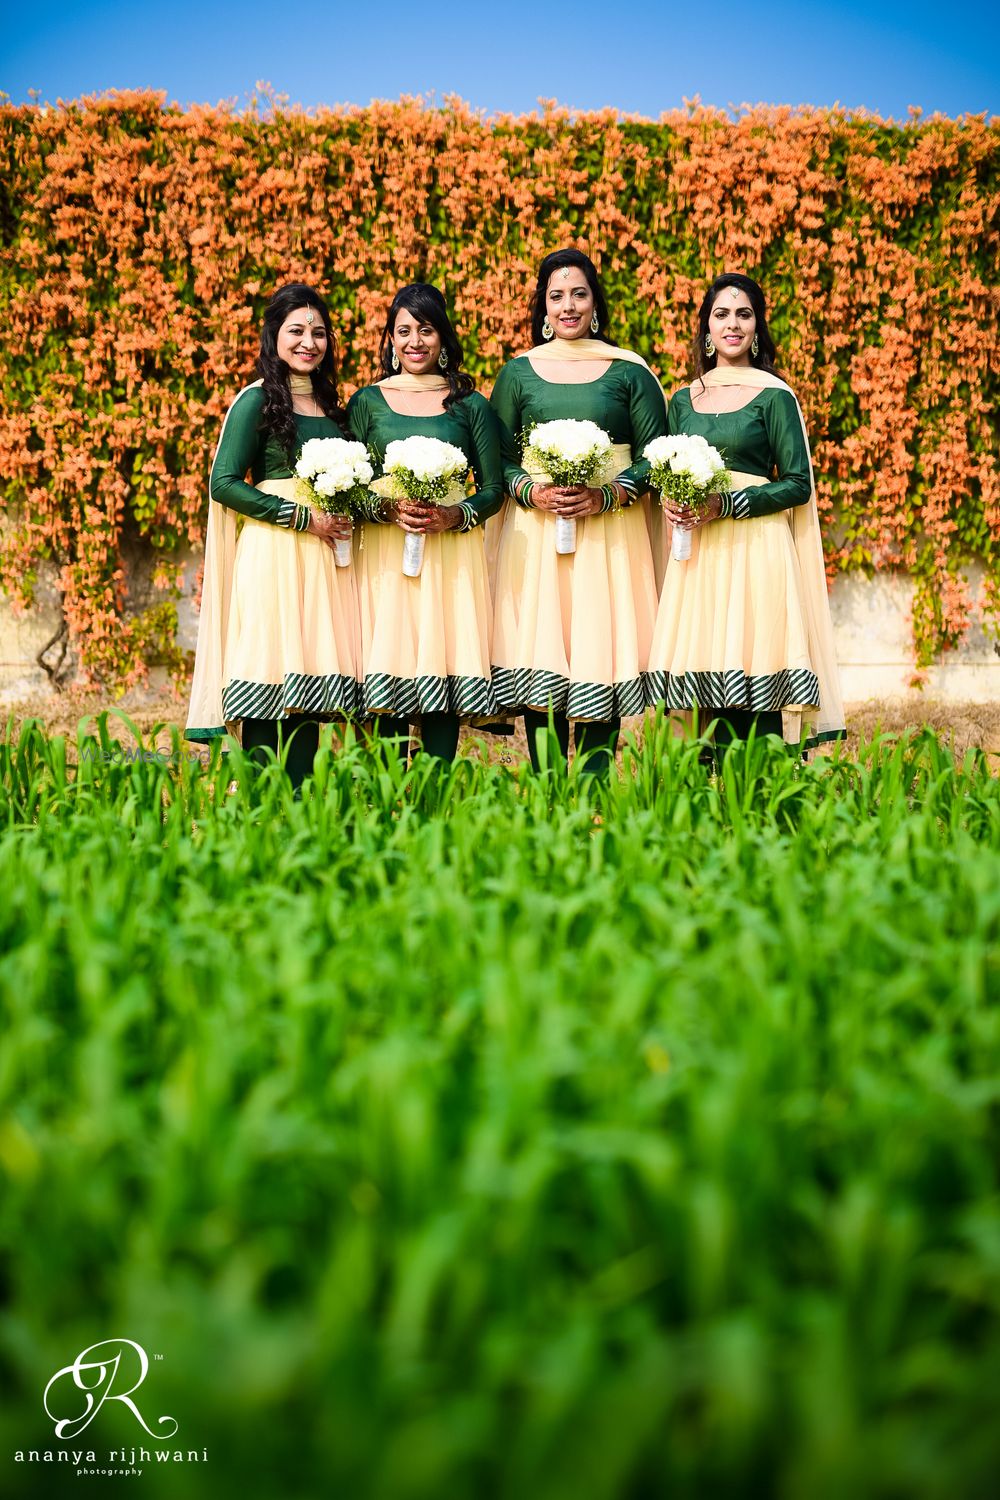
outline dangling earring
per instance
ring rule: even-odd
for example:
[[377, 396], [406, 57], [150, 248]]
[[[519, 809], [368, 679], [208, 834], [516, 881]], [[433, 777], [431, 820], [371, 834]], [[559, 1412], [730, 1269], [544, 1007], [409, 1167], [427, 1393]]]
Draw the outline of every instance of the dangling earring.
[[400, 368], [400, 361], [394, 345], [392, 346], [391, 363], [392, 369], [397, 372]]
[[704, 346], [706, 354], [710, 358], [714, 356], [716, 352], [716, 349], [710, 333], [705, 334]]
[[755, 332], [751, 346], [751, 353], [753, 357], [757, 357], [759, 353], [759, 342], [757, 334]]
[[448, 357], [446, 352], [442, 347], [438, 360], [439, 367], [444, 371], [448, 365]]
[[546, 313], [542, 326], [542, 335], [545, 340], [551, 340], [555, 334]]
[[590, 322], [590, 331], [595, 334], [598, 333], [600, 326], [598, 316], [595, 309]]

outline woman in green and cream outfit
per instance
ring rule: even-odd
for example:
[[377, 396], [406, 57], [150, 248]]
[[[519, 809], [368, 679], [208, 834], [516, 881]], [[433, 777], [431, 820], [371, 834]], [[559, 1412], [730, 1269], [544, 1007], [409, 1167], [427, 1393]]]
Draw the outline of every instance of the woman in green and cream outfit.
[[265, 313], [258, 366], [261, 378], [240, 392], [227, 414], [212, 468], [202, 605], [187, 737], [204, 741], [230, 733], [240, 738], [244, 750], [276, 749], [294, 731], [286, 765], [296, 785], [311, 771], [321, 721], [355, 713], [359, 705], [358, 599], [353, 567], [336, 567], [332, 543], [351, 536], [350, 520], [323, 514], [304, 502], [293, 469], [302, 446], [308, 439], [344, 436], [344, 419], [338, 402], [332, 332], [325, 304], [312, 288], [296, 283], [276, 291]]
[[715, 739], [720, 746], [754, 731], [808, 746], [843, 735], [844, 721], [809, 447], [803, 417], [794, 393], [773, 371], [777, 353], [768, 328], [763, 293], [755, 281], [739, 273], [726, 273], [714, 280], [702, 302], [695, 348], [695, 378], [670, 398], [669, 432], [703, 437], [721, 452], [733, 477], [733, 492], [713, 496], [699, 511], [666, 503], [669, 522], [693, 533], [689, 560], [670, 559], [663, 586], [646, 676], [648, 704], [674, 710], [696, 710], [702, 724], [717, 720]]
[[[471, 496], [458, 484], [454, 504], [430, 505], [402, 499], [380, 501], [362, 528], [357, 550], [364, 712], [374, 718], [382, 734], [408, 741], [411, 723], [417, 727], [423, 751], [449, 762], [456, 754], [461, 722], [479, 722], [496, 716], [490, 669], [490, 596], [482, 525], [504, 501], [499, 426], [489, 405], [462, 368], [463, 351], [438, 288], [418, 282], [397, 292], [389, 309], [380, 347], [380, 380], [354, 393], [346, 412], [354, 438], [364, 443], [381, 471], [389, 443], [417, 435], [453, 445], [464, 453], [475, 484]], [[406, 536], [425, 537], [423, 565], [417, 578], [402, 571]]]
[[[641, 357], [607, 340], [608, 309], [593, 265], [587, 256], [571, 248], [549, 255], [541, 264], [532, 312], [533, 348], [502, 367], [490, 398], [504, 430], [504, 479], [515, 504], [507, 507], [497, 551], [493, 643], [493, 682], [500, 709], [523, 714], [532, 764], [539, 768], [538, 735], [552, 716], [561, 752], [567, 754], [570, 722], [575, 724], [575, 743], [593, 771], [607, 772], [623, 716], [643, 711], [643, 678], [656, 610], [656, 584], [647, 508], [641, 504], [650, 466], [641, 458], [645, 444], [666, 432], [665, 400], [657, 381]], [[593, 421], [613, 439], [614, 459], [602, 485], [557, 487], [523, 468], [520, 456], [532, 426], [564, 418]], [[556, 550], [556, 517], [576, 519], [576, 552], [565, 556]]]

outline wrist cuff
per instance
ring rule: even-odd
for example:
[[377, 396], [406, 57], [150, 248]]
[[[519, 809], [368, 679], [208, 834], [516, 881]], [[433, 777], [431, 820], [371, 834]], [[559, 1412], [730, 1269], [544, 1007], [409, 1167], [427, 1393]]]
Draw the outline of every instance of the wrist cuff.
[[475, 528], [479, 523], [479, 516], [474, 506], [468, 501], [463, 501], [460, 506], [463, 518], [461, 523], [457, 529], [461, 532], [467, 532]]
[[750, 496], [748, 491], [742, 490], [733, 493], [731, 497], [732, 503], [732, 516], [737, 519], [750, 519]]
[[300, 508], [293, 500], [279, 500], [277, 512], [274, 518], [274, 524], [285, 529], [297, 529], [297, 516]]

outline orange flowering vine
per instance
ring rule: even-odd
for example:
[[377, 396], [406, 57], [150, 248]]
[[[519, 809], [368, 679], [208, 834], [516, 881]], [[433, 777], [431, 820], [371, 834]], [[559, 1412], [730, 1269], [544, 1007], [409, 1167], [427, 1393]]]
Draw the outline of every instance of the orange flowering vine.
[[[669, 389], [687, 378], [696, 310], [707, 281], [721, 270], [744, 269], [765, 285], [783, 372], [801, 397], [813, 438], [829, 572], [906, 568], [917, 581], [913, 621], [916, 666], [960, 641], [975, 611], [992, 627], [1000, 620], [1000, 496], [993, 425], [1000, 365], [997, 294], [998, 123], [979, 116], [890, 122], [837, 110], [758, 108], [732, 114], [694, 104], [649, 121], [611, 111], [574, 116], [552, 104], [532, 116], [485, 118], [455, 99], [436, 109], [416, 99], [341, 110], [175, 108], [158, 94], [118, 92], [52, 108], [0, 104], [5, 173], [0, 192], [0, 463], [7, 509], [0, 545], [0, 584], [18, 605], [30, 605], [41, 562], [56, 563], [69, 631], [90, 674], [128, 683], [155, 657], [181, 665], [174, 640], [177, 548], [202, 541], [208, 469], [223, 412], [252, 367], [261, 310], [272, 288], [292, 278], [313, 282], [330, 300], [346, 392], [371, 377], [378, 333], [392, 289], [408, 279], [434, 280], [449, 297], [474, 375], [488, 389], [500, 364], [526, 342], [526, 302], [540, 256], [565, 242], [588, 248], [603, 273], [617, 338], [644, 353]], [[153, 549], [155, 603], [136, 612], [126, 563], [138, 545]], [[971, 563], [984, 565], [982, 597], [974, 598], [966, 577]]]

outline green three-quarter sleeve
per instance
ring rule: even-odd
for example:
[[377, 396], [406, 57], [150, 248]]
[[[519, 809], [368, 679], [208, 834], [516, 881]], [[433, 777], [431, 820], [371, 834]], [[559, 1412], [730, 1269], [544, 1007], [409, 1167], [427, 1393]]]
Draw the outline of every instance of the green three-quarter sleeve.
[[503, 483], [508, 493], [516, 495], [515, 486], [518, 482], [529, 478], [527, 471], [521, 466], [518, 440], [522, 427], [518, 378], [515, 362], [510, 362], [500, 370], [490, 399], [490, 403], [499, 421]]
[[636, 498], [647, 490], [650, 463], [641, 456], [645, 446], [655, 438], [665, 435], [667, 431], [667, 417], [664, 397], [658, 382], [649, 370], [641, 366], [629, 365], [630, 412], [632, 431], [631, 447], [633, 462], [616, 480]]
[[263, 403], [263, 393], [259, 388], [249, 387], [238, 395], [227, 416], [211, 472], [210, 491], [212, 499], [248, 517], [287, 528], [296, 526], [298, 508], [293, 501], [264, 493], [246, 482], [245, 475], [252, 469], [262, 443], [258, 422]]
[[499, 510], [504, 500], [504, 471], [501, 453], [501, 430], [499, 420], [489, 402], [477, 393], [473, 393], [460, 402], [458, 408], [465, 416], [470, 430], [472, 467], [475, 483], [475, 494], [462, 505], [465, 517], [461, 530], [468, 530], [483, 523]]
[[778, 477], [767, 483], [734, 493], [732, 497], [733, 515], [738, 518], [751, 518], [771, 514], [806, 503], [811, 493], [809, 456], [796, 401], [791, 392], [774, 390], [762, 405], [762, 415]]

